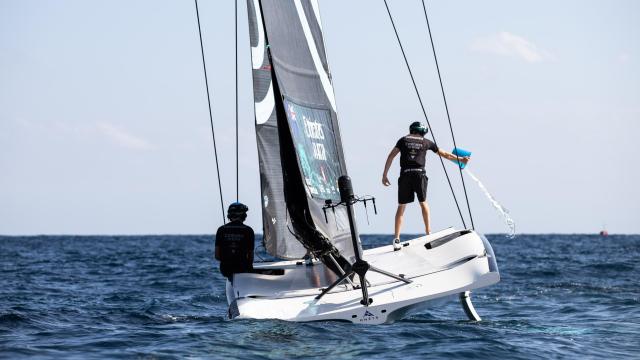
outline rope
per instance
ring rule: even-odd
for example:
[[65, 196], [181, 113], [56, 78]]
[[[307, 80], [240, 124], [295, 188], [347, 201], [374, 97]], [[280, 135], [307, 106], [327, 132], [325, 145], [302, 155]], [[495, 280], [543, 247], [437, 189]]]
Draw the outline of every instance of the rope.
[[216, 166], [217, 178], [219, 191], [222, 221], [223, 225], [225, 222], [224, 209], [224, 205], [220, 175], [219, 163], [218, 159], [216, 142], [215, 138], [215, 134], [213, 122], [211, 100], [208, 82], [205, 58], [203, 44], [200, 20], [199, 15], [198, 5], [198, 1], [194, 0], [197, 20], [200, 44], [204, 75], [205, 81], [209, 115], [210, 121], [211, 129], [214, 151], [215, 162]]
[[[449, 111], [442, 79], [432, 35], [432, 34], [428, 17], [425, 2], [426, 1], [422, 0], [422, 4], [428, 31], [438, 76], [447, 116], [448, 121], [453, 142], [455, 148], [457, 148], [456, 142]], [[459, 165], [458, 167], [463, 187], [466, 203], [471, 221], [472, 229], [476, 230], [475, 229], [472, 213], [470, 206], [467, 192], [463, 174], [462, 173], [462, 169]], [[459, 156], [455, 154], [458, 161], [460, 160]]]
[[[423, 114], [428, 126], [431, 130], [430, 132], [433, 140], [437, 147], [437, 144], [434, 132], [432, 128], [423, 103], [412, 72], [403, 47], [392, 16], [386, 0], [383, 0], [392, 25], [401, 51], [408, 71]], [[443, 160], [442, 157], [439, 157], [440, 161], [453, 197], [462, 222], [464, 227], [466, 228], [466, 224], [456, 196]]]
[[236, 202], [239, 202], [239, 130], [238, 97], [238, 17], [237, 13], [238, 9], [238, 1], [236, 0], [235, 3], [235, 13], [234, 11], [235, 19], [235, 117], [236, 123], [235, 123], [236, 157]]

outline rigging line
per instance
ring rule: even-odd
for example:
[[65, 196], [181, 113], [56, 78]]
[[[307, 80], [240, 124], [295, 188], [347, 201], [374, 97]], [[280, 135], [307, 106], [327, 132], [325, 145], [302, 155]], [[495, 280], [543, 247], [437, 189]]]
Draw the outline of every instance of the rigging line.
[[[400, 48], [408, 71], [416, 94], [422, 111], [425, 119], [430, 130], [431, 136], [437, 147], [437, 144], [434, 132], [429, 120], [414, 77], [407, 58], [398, 33], [394, 21], [387, 3], [387, 0], [383, 0], [397, 39]], [[449, 186], [455, 203], [462, 222], [464, 227], [466, 228], [466, 223], [453, 188], [452, 184], [442, 157], [438, 156], [439, 158]]]
[[[429, 21], [426, 8], [425, 2], [426, 1], [422, 0], [422, 4], [423, 8], [428, 31], [438, 76], [445, 107], [447, 117], [454, 146], [456, 149], [457, 147], [456, 142], [449, 111], [442, 79], [433, 39]], [[462, 173], [462, 169], [459, 165], [458, 167], [463, 187], [466, 203], [468, 210], [470, 218], [472, 229], [476, 230], [475, 229], [473, 218], [465, 183], [463, 174]], [[455, 154], [458, 161], [460, 160], [459, 156]]]
[[236, 202], [240, 201], [239, 200], [239, 135], [238, 137], [239, 131], [238, 98], [238, 16], [237, 12], [238, 6], [238, 2], [239, 1], [235, 0], [235, 6], [234, 10], [235, 20], [235, 118], [236, 122], [235, 126], [236, 146]]
[[219, 191], [221, 211], [222, 220], [223, 224], [226, 223], [225, 219], [224, 204], [222, 190], [218, 157], [218, 153], [216, 144], [214, 127], [213, 122], [211, 100], [208, 81], [202, 36], [198, 5], [198, 1], [194, 0], [197, 20], [202, 59], [205, 82], [208, 105], [209, 116], [210, 120], [211, 130], [213, 143], [216, 168], [218, 185]]

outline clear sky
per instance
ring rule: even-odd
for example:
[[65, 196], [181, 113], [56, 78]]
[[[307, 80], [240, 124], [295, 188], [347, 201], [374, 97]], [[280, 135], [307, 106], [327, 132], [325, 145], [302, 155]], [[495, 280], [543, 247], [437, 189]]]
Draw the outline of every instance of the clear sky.
[[[121, 234], [212, 233], [222, 223], [193, 1], [0, 0], [0, 234]], [[605, 226], [613, 233], [640, 233], [640, 197], [636, 139], [640, 130], [640, 3], [634, 0], [596, 1], [560, 1], [461, 0], [427, 2], [458, 146], [474, 151], [470, 167], [511, 214], [520, 233], [593, 233]], [[383, 188], [380, 179], [386, 155], [411, 122], [423, 119], [381, 0], [319, 0], [348, 166], [357, 193], [377, 196], [379, 215], [369, 214], [369, 226], [362, 211], [358, 214], [362, 233], [392, 233], [397, 188]], [[226, 204], [235, 199], [234, 116], [234, 33], [233, 1], [199, 0]], [[419, 0], [389, 0], [440, 146], [452, 146]], [[250, 206], [249, 223], [261, 231], [257, 161], [245, 1], [239, 0], [239, 93], [241, 133], [240, 200]], [[434, 229], [461, 225], [439, 164], [432, 153], [428, 159], [429, 193]], [[476, 227], [485, 233], [506, 232], [504, 224], [471, 181], [467, 182]], [[407, 210], [406, 232], [420, 233], [422, 225], [416, 204]], [[460, 197], [459, 177], [453, 164], [448, 164]]]

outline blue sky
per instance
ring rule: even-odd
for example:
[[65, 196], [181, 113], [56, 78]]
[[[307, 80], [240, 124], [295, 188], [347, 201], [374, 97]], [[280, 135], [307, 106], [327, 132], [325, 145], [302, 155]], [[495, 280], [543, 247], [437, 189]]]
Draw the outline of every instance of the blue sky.
[[[193, 1], [70, 1], [0, 0], [0, 234], [103, 234], [214, 233], [221, 219]], [[470, 167], [514, 217], [519, 233], [596, 232], [605, 224], [611, 232], [640, 233], [639, 171], [635, 160], [635, 136], [640, 133], [640, 4], [636, 1], [468, 1], [427, 2], [458, 145], [474, 151]], [[382, 1], [319, 0], [349, 170], [358, 193], [377, 196], [379, 216], [370, 216], [370, 226], [360, 213], [361, 233], [391, 233], [395, 206], [395, 188], [382, 188], [380, 177], [386, 155], [411, 122], [423, 119]], [[233, 1], [200, 1], [200, 6], [226, 203], [233, 199], [235, 190]], [[419, 0], [389, 0], [440, 146], [452, 148]], [[241, 133], [240, 198], [250, 206], [250, 224], [260, 230], [259, 192], [245, 3], [240, 0], [239, 91]], [[429, 197], [435, 229], [460, 224], [437, 159], [432, 154], [428, 160], [430, 177]], [[505, 232], [505, 227], [478, 189], [467, 182], [476, 227], [483, 232]], [[420, 232], [422, 228], [417, 205], [408, 208], [406, 232]], [[454, 166], [449, 167], [460, 190]]]

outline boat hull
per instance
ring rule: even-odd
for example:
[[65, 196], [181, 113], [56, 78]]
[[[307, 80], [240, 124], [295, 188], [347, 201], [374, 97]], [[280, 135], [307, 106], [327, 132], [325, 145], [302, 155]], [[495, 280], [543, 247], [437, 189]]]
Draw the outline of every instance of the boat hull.
[[284, 269], [283, 275], [247, 274], [235, 274], [233, 284], [227, 281], [227, 292], [230, 319], [276, 319], [301, 322], [335, 320], [369, 324], [391, 323], [413, 312], [427, 308], [432, 300], [444, 298], [495, 284], [500, 278], [494, 254], [488, 241], [482, 236], [472, 231], [447, 229], [437, 233], [404, 242], [401, 250], [394, 252], [391, 245], [365, 250], [364, 257], [371, 265], [392, 273], [401, 274], [412, 282], [407, 284], [371, 271], [367, 273], [369, 295], [373, 301], [369, 306], [363, 306], [360, 302], [362, 298], [362, 290], [345, 282], [325, 295], [320, 299], [316, 299], [317, 295], [335, 279], [335, 275], [320, 263], [310, 266], [300, 262], [290, 261], [256, 264], [257, 269]]

